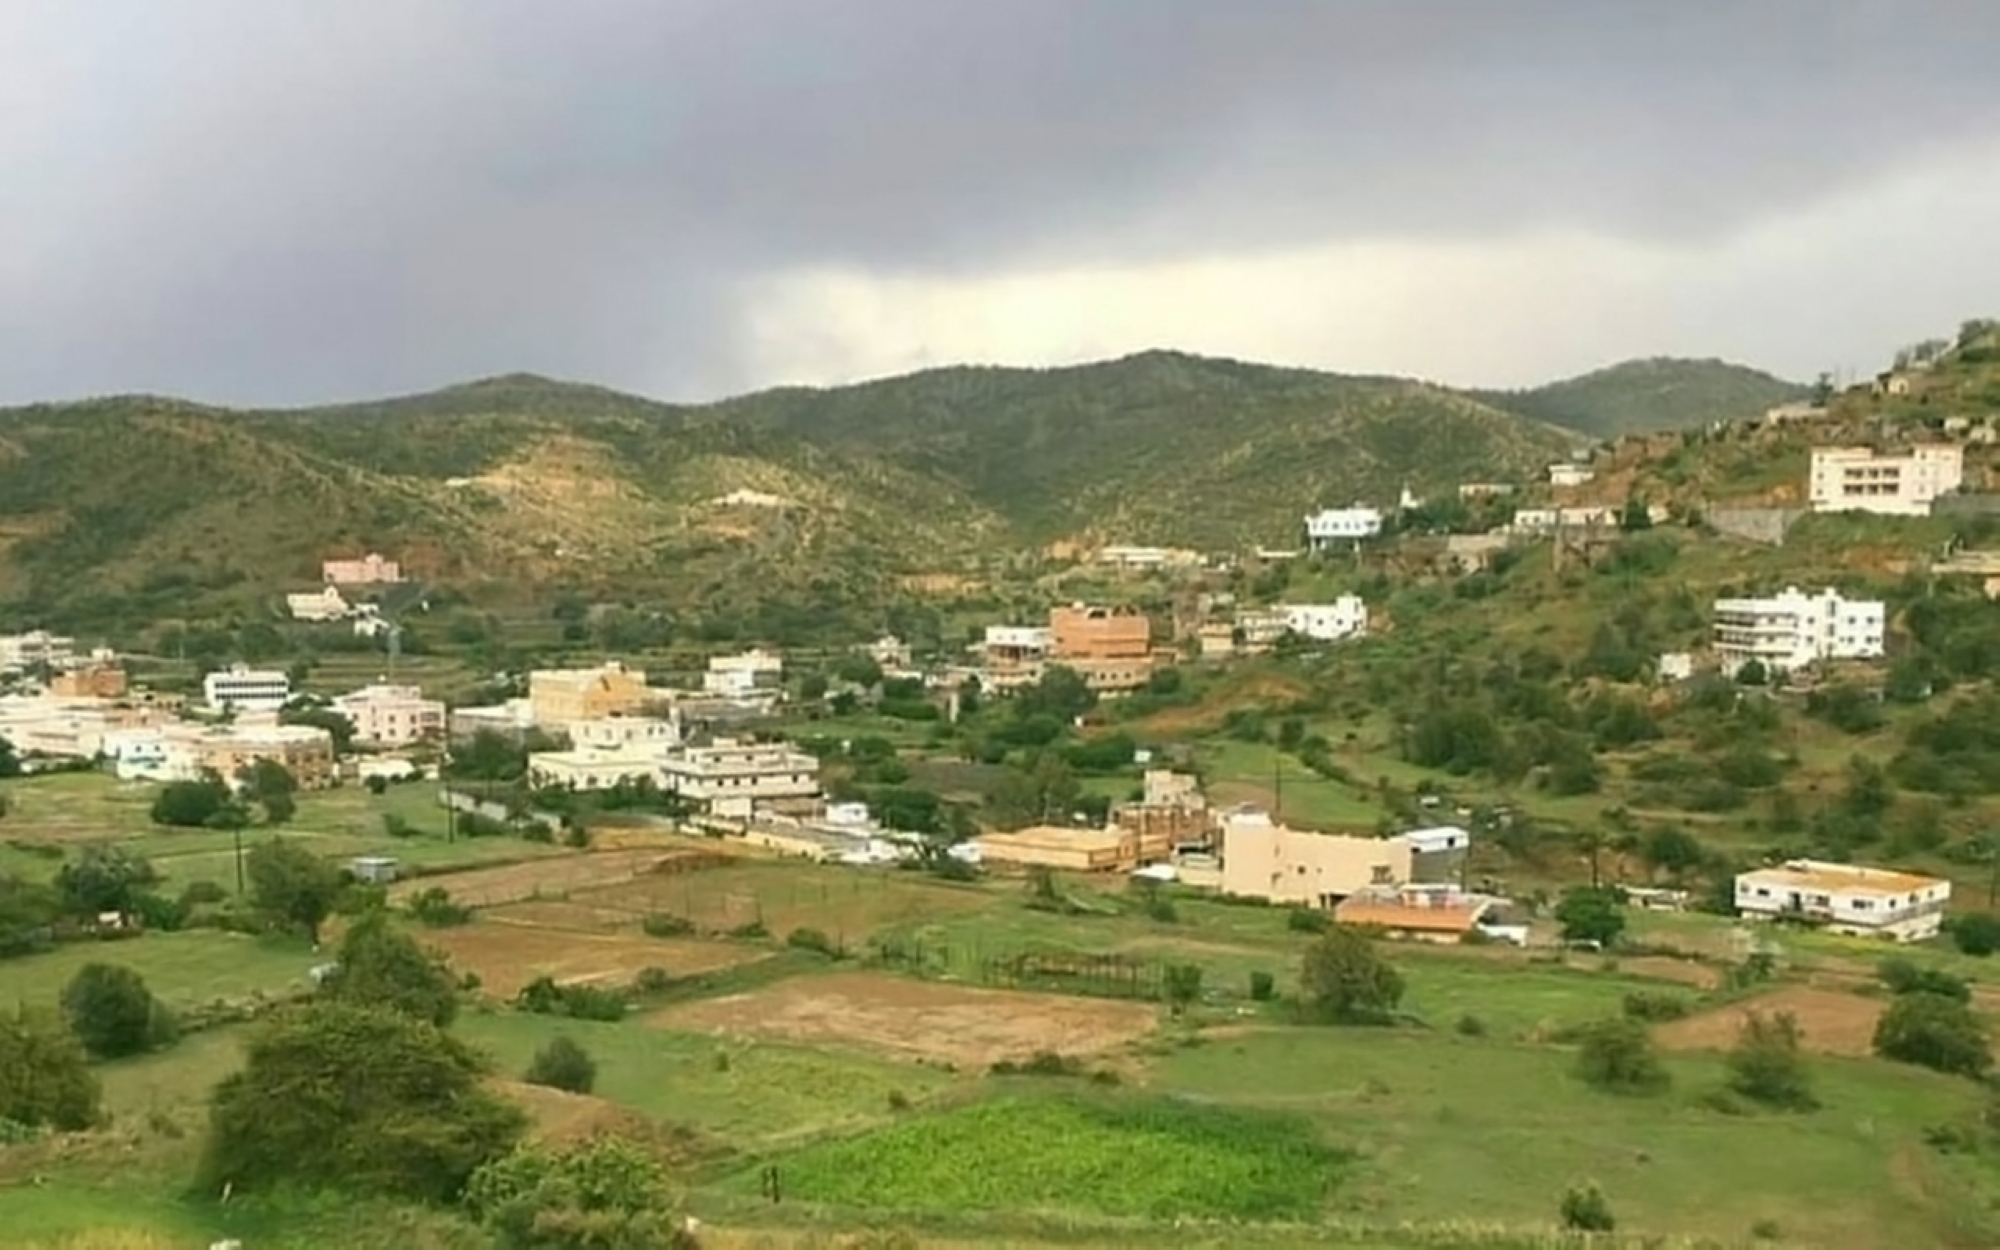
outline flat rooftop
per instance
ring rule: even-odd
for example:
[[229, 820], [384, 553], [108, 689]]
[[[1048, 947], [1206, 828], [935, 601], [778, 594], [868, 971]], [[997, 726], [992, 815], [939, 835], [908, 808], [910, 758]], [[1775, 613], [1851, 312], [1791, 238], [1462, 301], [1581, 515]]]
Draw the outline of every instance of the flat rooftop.
[[1738, 880], [1748, 880], [1756, 884], [1826, 892], [1867, 893], [1888, 896], [1918, 893], [1944, 883], [1940, 879], [1892, 870], [1826, 862], [1801, 860], [1741, 874]]
[[974, 840], [985, 846], [1001, 848], [1059, 850], [1116, 850], [1124, 836], [1121, 831], [1113, 830], [1057, 827], [1043, 825], [1014, 831], [983, 834]]
[[1426, 905], [1392, 898], [1372, 898], [1354, 895], [1338, 904], [1334, 913], [1337, 922], [1344, 925], [1369, 926], [1408, 931], [1462, 933], [1470, 931], [1491, 907], [1491, 903], [1481, 902]]

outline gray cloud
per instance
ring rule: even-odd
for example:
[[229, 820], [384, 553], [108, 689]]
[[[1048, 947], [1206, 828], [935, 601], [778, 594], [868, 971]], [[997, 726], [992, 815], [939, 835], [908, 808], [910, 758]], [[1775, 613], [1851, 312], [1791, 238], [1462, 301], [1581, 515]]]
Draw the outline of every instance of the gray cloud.
[[[886, 275], [982, 277], [1029, 266], [1129, 264], [1386, 238], [1480, 242], [1560, 229], [1696, 249], [1990, 140], [2000, 86], [1983, 57], [2000, 39], [2000, 7], [1981, 0], [1248, 0], [851, 0], [478, 0], [351, 0], [338, 6], [272, 5], [261, 0], [100, 1], [0, 10], [0, 399], [152, 388], [235, 401], [297, 401], [409, 388], [522, 367], [680, 396], [766, 383], [740, 339], [747, 283], [795, 269], [839, 267]], [[1353, 368], [1330, 343], [1321, 365]]]

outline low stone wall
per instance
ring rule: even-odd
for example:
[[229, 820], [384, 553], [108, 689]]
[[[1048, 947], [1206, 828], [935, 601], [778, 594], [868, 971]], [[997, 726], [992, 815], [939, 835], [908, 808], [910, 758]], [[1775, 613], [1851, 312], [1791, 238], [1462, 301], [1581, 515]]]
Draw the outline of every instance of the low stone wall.
[[1782, 545], [1788, 530], [1807, 510], [1796, 508], [1710, 508], [1704, 512], [1704, 519], [1715, 531], [1726, 536], [1769, 545]]

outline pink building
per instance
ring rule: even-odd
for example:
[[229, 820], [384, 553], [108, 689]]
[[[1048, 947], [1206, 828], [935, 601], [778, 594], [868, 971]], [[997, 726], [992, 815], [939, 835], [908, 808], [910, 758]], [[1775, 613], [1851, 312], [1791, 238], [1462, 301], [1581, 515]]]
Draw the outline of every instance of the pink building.
[[358, 559], [331, 559], [322, 562], [323, 582], [330, 585], [349, 586], [398, 583], [404, 580], [399, 562], [387, 559], [372, 552]]
[[354, 727], [356, 740], [386, 746], [399, 746], [444, 736], [446, 729], [446, 709], [441, 701], [424, 698], [419, 687], [378, 684], [333, 699], [333, 708], [349, 719]]

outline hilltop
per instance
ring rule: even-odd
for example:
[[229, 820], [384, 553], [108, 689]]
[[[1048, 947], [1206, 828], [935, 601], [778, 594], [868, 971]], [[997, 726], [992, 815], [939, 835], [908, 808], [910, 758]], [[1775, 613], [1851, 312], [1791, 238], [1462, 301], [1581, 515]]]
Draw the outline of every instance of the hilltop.
[[[46, 614], [154, 618], [244, 607], [311, 580], [324, 553], [368, 547], [397, 551], [424, 578], [499, 589], [572, 585], [720, 607], [783, 590], [822, 604], [874, 597], [908, 575], [974, 568], [987, 557], [1069, 536], [1221, 548], [1292, 542], [1303, 514], [1317, 507], [1449, 487], [1462, 477], [1529, 476], [1573, 442], [1569, 434], [1449, 390], [1403, 379], [1352, 377], [1151, 352], [1127, 359], [1066, 369], [948, 368], [846, 388], [774, 390], [707, 405], [671, 405], [595, 387], [515, 374], [407, 397], [295, 410], [229, 410], [158, 397], [119, 397], [0, 411], [0, 599]], [[785, 506], [718, 504], [741, 490]]]
[[1744, 366], [1713, 359], [1652, 358], [1621, 363], [1568, 379], [1525, 390], [1472, 392], [1478, 399], [1492, 406], [1598, 438], [1612, 438], [1624, 434], [1698, 427], [1711, 422], [1751, 418], [1774, 406], [1805, 397], [1811, 389]]

